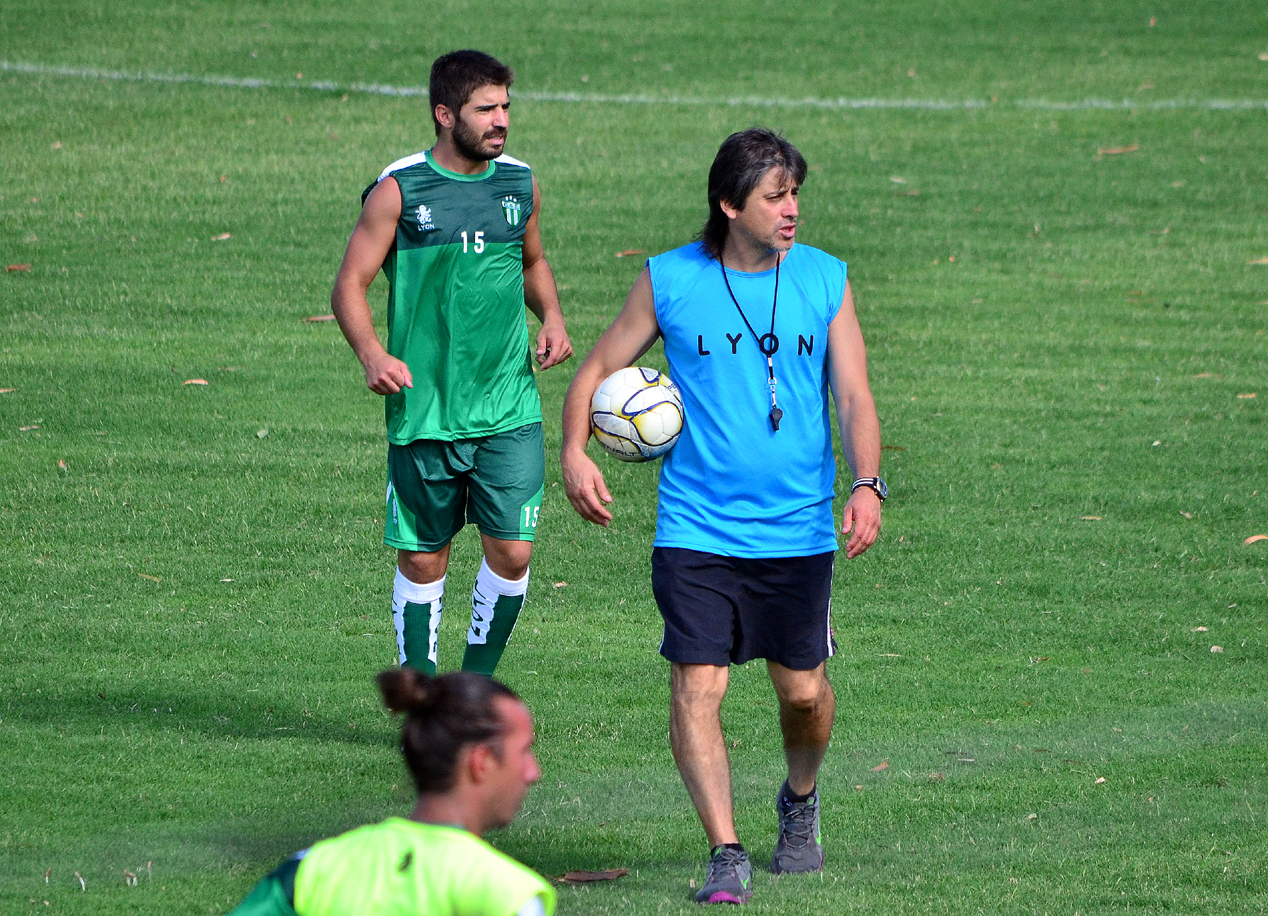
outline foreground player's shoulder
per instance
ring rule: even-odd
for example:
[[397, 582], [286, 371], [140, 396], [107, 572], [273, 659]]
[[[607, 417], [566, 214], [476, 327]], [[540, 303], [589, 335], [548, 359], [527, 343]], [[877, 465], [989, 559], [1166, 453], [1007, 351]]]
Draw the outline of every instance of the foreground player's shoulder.
[[361, 197], [363, 205], [373, 191], [388, 177], [392, 177], [409, 169], [418, 167], [427, 168], [426, 152], [420, 152], [397, 160], [386, 167], [379, 175], [362, 193]]
[[823, 310], [824, 320], [830, 323], [836, 316], [844, 299], [847, 286], [848, 274], [846, 262], [827, 252], [798, 242], [792, 249], [786, 261], [787, 266], [794, 269], [804, 285], [817, 291], [812, 298]]
[[499, 168], [503, 168], [515, 170], [522, 170], [531, 174], [531, 168], [527, 163], [503, 153], [495, 160]]
[[798, 242], [789, 253], [794, 255], [805, 265], [814, 269], [828, 272], [845, 274], [847, 263], [838, 257], [820, 249]]
[[400, 172], [413, 167], [424, 166], [427, 162], [427, 153], [424, 151], [400, 158], [387, 166], [378, 177], [377, 182], [380, 182], [395, 173]]
[[467, 861], [472, 865], [464, 911], [483, 916], [499, 916], [504, 913], [508, 916], [536, 916], [542, 914], [549, 916], [555, 911], [556, 899], [554, 888], [541, 876], [527, 866], [493, 847], [481, 838], [471, 837]]
[[677, 271], [708, 268], [712, 259], [703, 243], [699, 241], [689, 243], [653, 256], [648, 259], [648, 265], [655, 273], [668, 270]]

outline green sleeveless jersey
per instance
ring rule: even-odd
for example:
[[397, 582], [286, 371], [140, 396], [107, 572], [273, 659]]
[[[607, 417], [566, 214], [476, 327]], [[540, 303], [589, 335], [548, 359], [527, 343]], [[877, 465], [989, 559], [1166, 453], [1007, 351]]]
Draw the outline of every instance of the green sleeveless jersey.
[[230, 916], [379, 916], [427, 914], [431, 916], [552, 916], [557, 898], [553, 887], [540, 876], [462, 828], [444, 825], [423, 824], [398, 817], [320, 842], [264, 879]]
[[386, 168], [377, 181], [393, 176], [401, 188], [402, 209], [394, 244], [382, 266], [389, 282], [387, 351], [410, 366], [414, 386], [385, 398], [388, 441], [402, 446], [418, 439], [452, 440], [488, 436], [542, 420], [540, 401], [533, 375], [531, 346], [526, 324], [521, 243], [533, 208], [532, 173], [527, 165], [505, 155], [491, 162], [483, 173], [467, 176], [444, 169], [426, 152], [399, 160]]

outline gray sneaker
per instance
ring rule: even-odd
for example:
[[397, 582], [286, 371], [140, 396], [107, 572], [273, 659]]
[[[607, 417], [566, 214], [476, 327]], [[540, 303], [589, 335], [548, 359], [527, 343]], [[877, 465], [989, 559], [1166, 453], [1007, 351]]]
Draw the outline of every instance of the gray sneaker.
[[776, 874], [820, 871], [823, 867], [824, 855], [820, 840], [820, 808], [817, 790], [804, 802], [796, 803], [788, 801], [789, 788], [786, 781], [777, 796], [776, 807], [779, 820], [779, 835], [772, 862], [772, 871]]
[[720, 903], [745, 904], [752, 895], [751, 886], [752, 867], [748, 852], [720, 846], [714, 851], [709, 862], [707, 881], [695, 896], [696, 902], [703, 904], [715, 904]]

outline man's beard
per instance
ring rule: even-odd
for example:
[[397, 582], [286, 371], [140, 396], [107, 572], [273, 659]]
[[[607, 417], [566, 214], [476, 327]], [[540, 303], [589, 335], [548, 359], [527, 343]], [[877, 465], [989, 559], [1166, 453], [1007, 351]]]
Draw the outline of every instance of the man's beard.
[[[457, 118], [452, 133], [452, 140], [457, 151], [465, 158], [471, 161], [488, 161], [496, 158], [501, 153], [495, 152], [489, 152], [481, 148], [480, 144], [485, 138], [472, 131], [462, 119]], [[500, 134], [493, 134], [494, 138]], [[499, 135], [505, 137], [504, 133]]]

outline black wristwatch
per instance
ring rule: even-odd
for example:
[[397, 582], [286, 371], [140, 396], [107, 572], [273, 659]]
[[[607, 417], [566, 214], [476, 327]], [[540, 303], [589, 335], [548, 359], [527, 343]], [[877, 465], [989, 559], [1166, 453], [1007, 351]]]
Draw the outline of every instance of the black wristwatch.
[[851, 489], [851, 494], [860, 487], [867, 487], [873, 490], [882, 502], [886, 500], [889, 494], [888, 489], [883, 479], [879, 477], [865, 477], [856, 479], [853, 483]]

